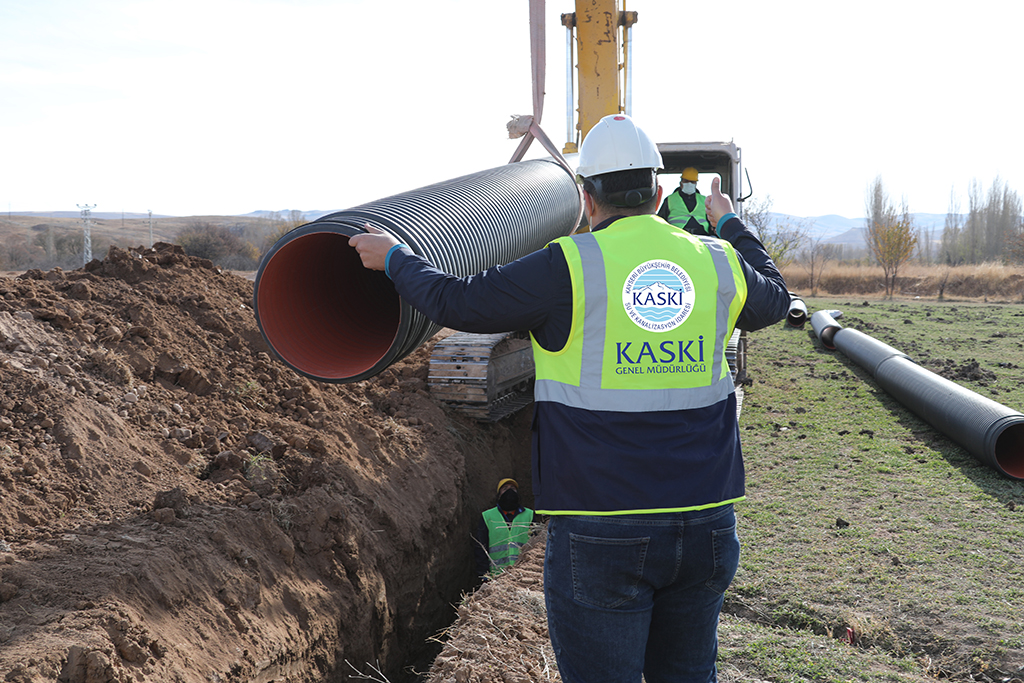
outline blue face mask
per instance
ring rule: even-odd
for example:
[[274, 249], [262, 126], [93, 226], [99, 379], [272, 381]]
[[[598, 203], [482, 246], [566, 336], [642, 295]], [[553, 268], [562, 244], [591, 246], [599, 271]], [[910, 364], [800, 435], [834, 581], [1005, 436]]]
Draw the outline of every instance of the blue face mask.
[[695, 194], [697, 189], [696, 183], [690, 182], [685, 182], [681, 184], [681, 191], [685, 194]]

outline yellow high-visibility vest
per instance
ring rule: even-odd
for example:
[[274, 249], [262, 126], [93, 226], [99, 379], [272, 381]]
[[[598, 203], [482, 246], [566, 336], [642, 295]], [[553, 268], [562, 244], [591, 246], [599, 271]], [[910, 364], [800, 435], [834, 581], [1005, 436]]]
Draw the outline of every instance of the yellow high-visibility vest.
[[696, 194], [696, 203], [692, 211], [688, 209], [681, 195], [677, 192], [672, 192], [667, 199], [669, 209], [668, 222], [685, 230], [691, 218], [697, 221], [703, 230], [704, 234], [713, 234], [706, 215], [705, 200], [704, 195]]
[[482, 515], [488, 530], [488, 552], [490, 559], [490, 574], [495, 575], [499, 574], [517, 561], [522, 546], [529, 540], [529, 528], [533, 520], [533, 510], [525, 509], [514, 517], [511, 523], [507, 522], [499, 509], [495, 507], [485, 511]]

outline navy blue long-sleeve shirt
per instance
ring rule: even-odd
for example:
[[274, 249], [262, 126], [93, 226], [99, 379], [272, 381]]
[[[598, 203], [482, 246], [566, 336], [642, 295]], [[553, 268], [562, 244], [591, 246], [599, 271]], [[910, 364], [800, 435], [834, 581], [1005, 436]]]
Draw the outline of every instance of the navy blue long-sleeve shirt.
[[[540, 345], [547, 350], [561, 349], [568, 338], [572, 317], [572, 291], [568, 266], [559, 246], [551, 245], [504, 266], [496, 266], [474, 276], [459, 278], [443, 273], [406, 248], [396, 250], [391, 256], [388, 270], [398, 292], [409, 303], [437, 324], [462, 331], [478, 333], [490, 333], [519, 330], [531, 330]], [[722, 227], [721, 234], [737, 251], [747, 284], [747, 299], [737, 321], [737, 328], [753, 331], [777, 322], [788, 314], [790, 298], [783, 278], [761, 243], [737, 218], [731, 218]], [[614, 218], [598, 226], [598, 230], [613, 222]]]

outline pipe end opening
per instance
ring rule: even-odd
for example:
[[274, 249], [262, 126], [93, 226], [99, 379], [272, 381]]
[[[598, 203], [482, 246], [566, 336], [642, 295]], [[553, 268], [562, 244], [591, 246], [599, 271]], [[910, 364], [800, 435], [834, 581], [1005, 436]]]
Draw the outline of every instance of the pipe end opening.
[[1024, 420], [1012, 424], [1005, 429], [997, 436], [994, 449], [996, 462], [1001, 471], [1008, 476], [1018, 479], [1024, 479]]
[[837, 326], [830, 326], [823, 329], [820, 334], [820, 340], [825, 347], [830, 350], [835, 350], [836, 348], [834, 341], [834, 338], [837, 332], [841, 329]]
[[375, 374], [375, 367], [387, 358], [398, 336], [401, 308], [400, 300], [389, 279], [382, 273], [364, 268], [355, 249], [349, 246], [348, 235], [337, 231], [303, 232], [301, 228], [290, 238], [286, 235], [264, 261], [257, 276], [255, 294], [256, 317], [265, 339], [281, 359], [300, 373], [321, 381], [336, 382], [356, 381]]
[[801, 328], [805, 325], [807, 318], [806, 314], [801, 311], [790, 311], [786, 320], [789, 326], [797, 328]]

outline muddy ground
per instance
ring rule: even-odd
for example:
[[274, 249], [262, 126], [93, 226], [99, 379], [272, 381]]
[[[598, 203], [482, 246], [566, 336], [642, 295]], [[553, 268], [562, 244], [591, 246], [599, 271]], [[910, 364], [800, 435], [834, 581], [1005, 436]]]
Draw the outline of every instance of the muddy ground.
[[[529, 411], [485, 427], [438, 405], [426, 391], [429, 343], [372, 380], [342, 386], [311, 382], [272, 359], [254, 321], [251, 282], [162, 243], [151, 249], [116, 249], [77, 271], [30, 271], [0, 284], [0, 680], [21, 683], [55, 680], [69, 682], [341, 681], [376, 668], [393, 682], [413, 680], [429, 666], [464, 595], [474, 585], [471, 534], [478, 512], [493, 503], [493, 486], [501, 476], [517, 477], [529, 502]], [[547, 645], [542, 618], [514, 634], [515, 642]], [[539, 606], [539, 570], [523, 562], [529, 605]], [[545, 681], [558, 674], [543, 657], [534, 667]], [[469, 681], [468, 672], [439, 670], [442, 680]], [[474, 671], [473, 680], [520, 680], [482, 676]]]

